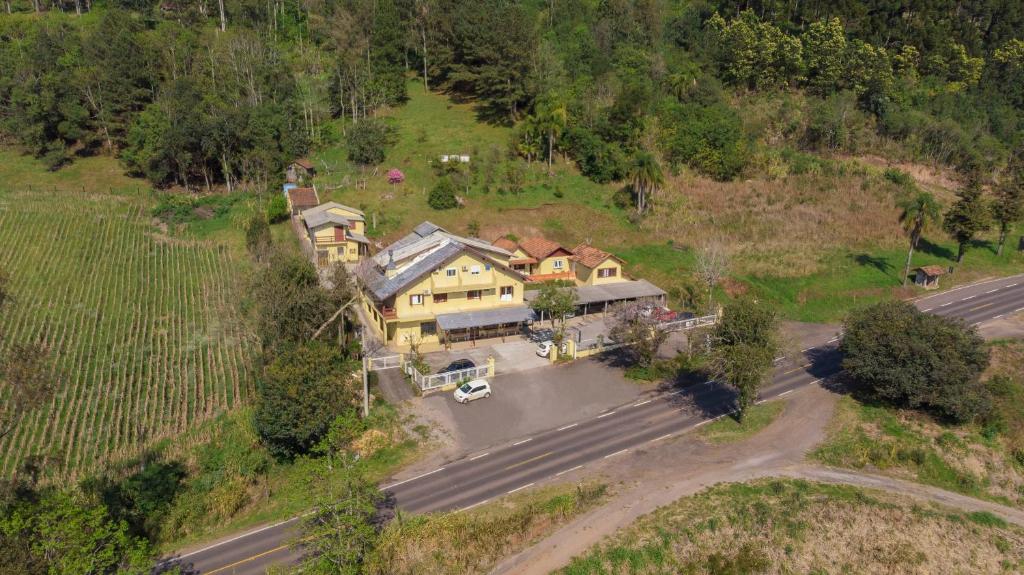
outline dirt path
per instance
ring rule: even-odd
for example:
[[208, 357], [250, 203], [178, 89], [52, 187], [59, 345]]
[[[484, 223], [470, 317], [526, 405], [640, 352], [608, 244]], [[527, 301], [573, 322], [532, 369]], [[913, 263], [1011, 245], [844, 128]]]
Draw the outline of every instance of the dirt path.
[[739, 443], [716, 446], [708, 445], [690, 433], [626, 457], [609, 460], [596, 470], [603, 480], [617, 485], [616, 494], [609, 503], [578, 518], [524, 551], [506, 558], [492, 570], [492, 574], [540, 575], [549, 573], [562, 567], [596, 543], [633, 523], [638, 518], [676, 500], [696, 493], [711, 485], [724, 482], [741, 482], [769, 476], [779, 476], [852, 485], [890, 491], [971, 511], [989, 511], [1019, 525], [1024, 525], [1024, 511], [901, 480], [851, 471], [820, 467], [805, 463], [807, 453], [825, 437], [825, 430], [832, 416], [837, 396], [819, 387], [809, 387], [791, 395], [782, 414], [758, 435]]

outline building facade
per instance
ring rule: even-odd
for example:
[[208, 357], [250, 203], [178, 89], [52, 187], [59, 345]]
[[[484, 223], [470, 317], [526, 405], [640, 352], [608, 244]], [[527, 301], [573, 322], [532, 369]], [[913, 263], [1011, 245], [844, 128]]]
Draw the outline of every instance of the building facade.
[[313, 247], [318, 267], [325, 267], [337, 262], [354, 263], [369, 255], [369, 243], [365, 235], [365, 218], [362, 211], [334, 202], [328, 202], [303, 211], [302, 216], [309, 240]]

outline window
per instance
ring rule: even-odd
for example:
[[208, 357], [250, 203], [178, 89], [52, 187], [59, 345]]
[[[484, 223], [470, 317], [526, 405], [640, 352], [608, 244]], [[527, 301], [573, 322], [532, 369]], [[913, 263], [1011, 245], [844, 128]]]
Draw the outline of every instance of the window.
[[343, 256], [345, 253], [345, 247], [343, 246], [336, 248], [336, 251], [339, 256]]
[[447, 268], [446, 271], [446, 277], [456, 277], [457, 273], [457, 269], [455, 268]]
[[504, 302], [512, 301], [513, 297], [514, 286], [501, 286], [500, 289], [500, 300]]
[[357, 254], [357, 248], [351, 248], [349, 253], [352, 254]]
[[448, 295], [446, 294], [434, 294], [433, 297], [433, 303], [438, 304], [442, 303], [446, 303], [448, 299]]
[[432, 321], [428, 322], [421, 322], [420, 327], [421, 336], [429, 336], [436, 335], [436, 323]]
[[553, 261], [553, 268], [557, 270], [563, 269], [564, 265], [564, 260], [560, 259], [557, 259]]
[[419, 294], [414, 294], [409, 296], [410, 300], [410, 305], [416, 306], [423, 305], [423, 295]]
[[477, 300], [481, 299], [481, 291], [479, 290], [469, 290], [471, 291], [467, 291], [467, 299], [472, 300]]
[[613, 267], [611, 268], [602, 268], [597, 270], [597, 277], [602, 278], [615, 277], [617, 274], [617, 269]]
[[470, 267], [470, 273], [473, 275], [478, 275], [482, 272], [479, 265], [475, 265]]
[[490, 271], [492, 268], [492, 267], [490, 263], [486, 263], [485, 265], [485, 269], [486, 271]]

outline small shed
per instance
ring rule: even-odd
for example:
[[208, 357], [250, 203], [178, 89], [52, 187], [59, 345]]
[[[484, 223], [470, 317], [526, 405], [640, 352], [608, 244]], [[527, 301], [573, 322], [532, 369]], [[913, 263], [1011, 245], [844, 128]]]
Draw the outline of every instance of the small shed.
[[316, 174], [316, 170], [314, 164], [309, 160], [304, 158], [300, 158], [288, 165], [286, 172], [286, 178], [288, 182], [301, 182], [308, 178], [313, 178]]
[[948, 272], [940, 266], [933, 265], [916, 268], [915, 284], [929, 290], [939, 288], [938, 280], [940, 276]]

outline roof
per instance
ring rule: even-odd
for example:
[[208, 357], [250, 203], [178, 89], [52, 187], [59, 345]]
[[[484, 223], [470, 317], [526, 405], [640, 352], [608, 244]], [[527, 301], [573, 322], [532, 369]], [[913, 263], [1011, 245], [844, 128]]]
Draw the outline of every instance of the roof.
[[370, 272], [370, 277], [365, 279], [368, 288], [378, 300], [384, 300], [398, 293], [404, 288], [416, 281], [424, 275], [440, 267], [464, 251], [466, 246], [453, 242], [449, 242], [420, 260], [410, 265], [392, 278], [388, 278], [382, 273], [375, 269]]
[[[649, 297], [658, 297], [666, 295], [665, 291], [645, 280], [636, 280], [592, 286], [582, 286], [575, 288], [577, 296], [577, 305], [610, 302]], [[536, 298], [540, 290], [527, 290], [524, 295], [524, 299], [528, 302]]]
[[304, 214], [307, 218], [311, 212], [328, 211], [332, 209], [338, 209], [357, 214], [356, 216], [343, 216], [350, 220], [360, 221], [364, 220], [364, 212], [355, 208], [335, 202], [330, 201], [318, 205], [304, 212]]
[[517, 243], [505, 237], [501, 237], [493, 241], [492, 245], [506, 250], [510, 252], [514, 252], [517, 248]]
[[510, 265], [518, 265], [535, 264], [539, 262], [534, 258], [512, 258], [508, 261]]
[[301, 188], [297, 187], [288, 190], [288, 197], [293, 208], [307, 207], [308, 208], [315, 207], [320, 203], [315, 189], [307, 187]]
[[599, 265], [609, 258], [613, 258], [621, 262], [621, 259], [609, 253], [587, 244], [581, 244], [572, 250], [577, 262], [583, 264], [584, 266], [592, 269]]
[[921, 271], [930, 276], [938, 276], [943, 275], [947, 273], [946, 269], [940, 266], [936, 265], [929, 265], [916, 268], [916, 269]]
[[316, 169], [315, 168], [314, 164], [309, 160], [305, 158], [296, 159], [293, 163], [302, 167], [308, 170]]
[[394, 260], [401, 261], [433, 248], [445, 241], [454, 241], [476, 249], [483, 252], [488, 252], [507, 258], [511, 257], [511, 253], [480, 239], [463, 237], [452, 234], [426, 220], [419, 225], [410, 233], [380, 251], [375, 257], [376, 263], [381, 266], [385, 266], [390, 257], [389, 252], [393, 252]]
[[526, 276], [526, 281], [531, 282], [543, 282], [555, 280], [560, 280], [575, 279], [575, 273], [571, 271], [566, 271], [564, 272], [559, 272], [544, 274], [534, 274]]
[[346, 231], [346, 237], [356, 242], [361, 243], [369, 244], [369, 240], [364, 236], [360, 234], [350, 231]]
[[563, 250], [568, 254], [572, 254], [556, 242], [554, 242], [542, 237], [532, 237], [522, 239], [518, 244], [519, 248], [525, 252], [530, 256], [541, 260], [549, 256], [559, 250]]
[[325, 224], [332, 224], [347, 227], [351, 227], [350, 221], [344, 216], [329, 211], [309, 209], [303, 212], [303, 218], [308, 229], [315, 228]]
[[[395, 250], [412, 244], [430, 235], [436, 231], [446, 231], [428, 221], [425, 221], [415, 227], [412, 232], [394, 242], [381, 252], [385, 253], [389, 250]], [[384, 264], [378, 260], [378, 263]]]
[[473, 327], [480, 327], [512, 323], [529, 322], [535, 319], [535, 312], [527, 306], [512, 306], [480, 311], [461, 312], [437, 315], [436, 320], [438, 326], [443, 330], [463, 329]]

